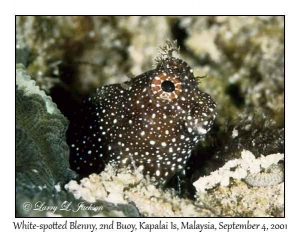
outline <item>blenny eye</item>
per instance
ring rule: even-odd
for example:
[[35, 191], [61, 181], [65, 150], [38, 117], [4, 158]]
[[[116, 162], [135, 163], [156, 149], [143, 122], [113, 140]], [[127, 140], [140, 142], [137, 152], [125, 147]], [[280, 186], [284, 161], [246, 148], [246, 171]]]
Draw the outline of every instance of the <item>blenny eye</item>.
[[180, 78], [174, 74], [173, 73], [167, 74], [163, 72], [158, 72], [160, 73], [156, 73], [151, 82], [151, 90], [154, 95], [159, 99], [172, 101], [174, 99], [178, 98], [182, 91], [182, 86]]
[[175, 90], [175, 86], [174, 83], [168, 80], [164, 81], [163, 81], [161, 85], [162, 90], [166, 92], [173, 92]]

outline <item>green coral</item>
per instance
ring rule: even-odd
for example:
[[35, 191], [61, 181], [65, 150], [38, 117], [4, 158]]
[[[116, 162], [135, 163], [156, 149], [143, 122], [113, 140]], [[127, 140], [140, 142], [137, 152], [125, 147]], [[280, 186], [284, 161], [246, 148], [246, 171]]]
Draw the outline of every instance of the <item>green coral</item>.
[[[53, 106], [47, 110], [46, 104], [51, 100], [41, 91], [36, 87], [34, 88], [29, 76], [27, 76], [22, 66], [18, 65], [16, 71], [17, 75], [16, 98], [16, 179], [17, 203], [17, 214], [21, 210], [19, 205], [21, 200], [33, 198], [37, 193], [43, 190], [49, 195], [55, 192], [55, 185], [58, 183], [64, 183], [70, 179], [76, 177], [75, 173], [69, 169], [68, 158], [69, 149], [65, 141], [65, 134], [68, 124], [67, 119]], [[27, 87], [23, 84], [27, 82], [29, 84]], [[49, 109], [53, 114], [48, 113]]]
[[[66, 138], [65, 134], [68, 126], [68, 121], [60, 112], [48, 96], [36, 86], [34, 81], [28, 76], [22, 65], [17, 65], [16, 96], [16, 216], [45, 216], [49, 215], [49, 211], [28, 211], [24, 210], [23, 203], [30, 202], [34, 208], [36, 203], [41, 203], [45, 202], [45, 206], [57, 206], [59, 209], [65, 201], [72, 202], [71, 206], [75, 211], [78, 205], [82, 200], [73, 199], [75, 198], [63, 189], [63, 185], [73, 178], [74, 180], [77, 176], [69, 167], [69, 148], [66, 142]], [[125, 216], [138, 216], [139, 214], [134, 206], [118, 204], [117, 205], [102, 201], [98, 201], [95, 205], [103, 207], [103, 211], [98, 212], [83, 210], [77, 212], [58, 211], [54, 213], [65, 216], [89, 216], [97, 214], [104, 216], [114, 216], [118, 215]], [[85, 206], [89, 206], [88, 201]]]

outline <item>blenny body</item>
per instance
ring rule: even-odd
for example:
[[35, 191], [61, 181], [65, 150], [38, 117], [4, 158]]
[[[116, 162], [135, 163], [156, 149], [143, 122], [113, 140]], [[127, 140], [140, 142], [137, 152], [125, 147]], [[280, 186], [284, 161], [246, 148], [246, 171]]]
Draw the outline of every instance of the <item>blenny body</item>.
[[199, 90], [197, 81], [193, 74], [193, 71], [187, 63], [170, 55], [161, 59], [156, 68], [137, 76], [122, 84], [115, 84], [102, 87], [84, 103], [84, 107], [81, 111], [81, 123], [71, 128], [71, 138], [69, 142], [71, 149], [70, 162], [72, 169], [83, 175], [101, 171], [105, 165], [112, 162], [116, 163], [118, 167], [129, 166], [133, 169], [139, 168], [144, 174], [148, 174], [160, 182], [165, 183], [174, 175], [183, 170], [192, 150], [202, 136], [209, 131], [216, 116], [215, 110], [216, 104], [208, 94]]

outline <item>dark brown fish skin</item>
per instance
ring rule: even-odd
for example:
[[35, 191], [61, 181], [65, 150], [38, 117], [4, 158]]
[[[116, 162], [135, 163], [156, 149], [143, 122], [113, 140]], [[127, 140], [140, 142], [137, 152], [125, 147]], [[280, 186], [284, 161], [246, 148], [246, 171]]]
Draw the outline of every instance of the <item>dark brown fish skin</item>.
[[129, 166], [133, 169], [139, 168], [142, 172], [156, 178], [161, 183], [165, 183], [177, 173], [183, 170], [191, 152], [201, 137], [209, 131], [216, 116], [215, 108], [216, 104], [209, 95], [199, 90], [197, 81], [187, 63], [180, 59], [172, 57], [167, 57], [160, 62], [155, 69], [144, 73], [122, 84], [115, 84], [102, 87], [84, 103], [84, 109], [81, 110], [82, 120], [79, 125], [71, 126], [71, 135], [70, 146], [71, 150], [70, 163], [72, 168], [84, 176], [95, 172], [99, 173], [107, 163], [115, 163], [119, 167]]

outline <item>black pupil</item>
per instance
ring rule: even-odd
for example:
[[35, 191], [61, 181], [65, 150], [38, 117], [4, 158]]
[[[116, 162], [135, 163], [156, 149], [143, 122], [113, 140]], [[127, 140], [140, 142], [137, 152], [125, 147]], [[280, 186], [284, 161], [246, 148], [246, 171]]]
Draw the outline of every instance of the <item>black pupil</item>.
[[175, 84], [174, 86], [173, 82], [167, 80], [165, 81], [161, 84], [161, 86], [162, 90], [166, 92], [173, 92], [175, 89]]

